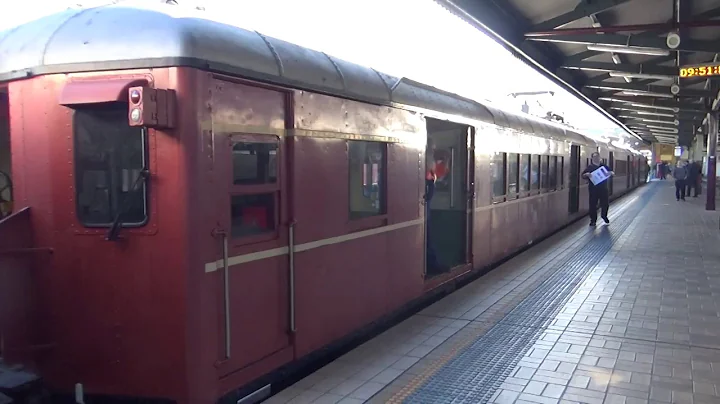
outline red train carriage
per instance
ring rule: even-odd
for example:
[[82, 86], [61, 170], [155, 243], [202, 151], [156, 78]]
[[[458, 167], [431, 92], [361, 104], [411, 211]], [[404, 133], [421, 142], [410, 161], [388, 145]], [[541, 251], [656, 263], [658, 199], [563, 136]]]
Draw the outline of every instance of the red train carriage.
[[[1, 357], [37, 371], [52, 390], [91, 396], [121, 396], [167, 399], [180, 403], [208, 403], [235, 398], [266, 385], [278, 371], [443, 288], [451, 288], [461, 276], [475, 274], [587, 213], [587, 189], [577, 176], [597, 148], [619, 174], [613, 179], [613, 198], [645, 182], [645, 163], [639, 156], [587, 138], [561, 126], [504, 111], [405, 79], [399, 79], [273, 38], [199, 18], [185, 18], [177, 7], [112, 5], [86, 10], [69, 10], [0, 34], [0, 146], [9, 139], [11, 157], [0, 152], [0, 168], [13, 178], [13, 214], [0, 222], [0, 295], [13, 310], [0, 311]], [[423, 204], [425, 148], [429, 138], [434, 146], [433, 156], [444, 168], [428, 210]], [[427, 269], [426, 238], [439, 264]]]

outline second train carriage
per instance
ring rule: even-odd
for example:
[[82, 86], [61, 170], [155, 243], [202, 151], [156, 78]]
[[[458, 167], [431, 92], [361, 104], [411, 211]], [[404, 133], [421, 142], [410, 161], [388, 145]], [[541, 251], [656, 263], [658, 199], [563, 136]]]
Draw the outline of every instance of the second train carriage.
[[[27, 317], [0, 316], [4, 356], [35, 368], [55, 391], [70, 392], [77, 384], [89, 395], [168, 399], [181, 403], [209, 403], [263, 387], [276, 371], [332, 344], [469, 273], [478, 272], [587, 213], [587, 186], [578, 177], [592, 151], [598, 150], [617, 173], [612, 185], [613, 199], [646, 181], [644, 159], [560, 126], [479, 103], [405, 79], [399, 79], [258, 33], [189, 16], [175, 6], [123, 4], [65, 11], [0, 34], [0, 92], [5, 93], [0, 134], [10, 139], [12, 176], [15, 213], [0, 223], [0, 240], [14, 240], [0, 249], [0, 270], [13, 274], [3, 287], [32, 292], [12, 301]], [[434, 158], [445, 167], [429, 208], [423, 204], [425, 148], [430, 141]], [[426, 269], [426, 236], [441, 265]]]

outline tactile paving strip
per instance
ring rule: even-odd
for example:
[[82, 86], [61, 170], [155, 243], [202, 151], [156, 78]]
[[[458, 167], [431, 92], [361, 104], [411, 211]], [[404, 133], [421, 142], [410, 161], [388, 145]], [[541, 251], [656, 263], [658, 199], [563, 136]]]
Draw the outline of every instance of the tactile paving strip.
[[560, 263], [554, 273], [534, 290], [505, 317], [486, 333], [462, 350], [405, 399], [405, 403], [488, 403], [497, 390], [550, 324], [584, 281], [630, 225], [637, 215], [656, 193], [657, 187], [653, 187], [641, 195], [638, 201], [613, 220], [612, 228], [592, 234], [587, 243], [580, 245]]

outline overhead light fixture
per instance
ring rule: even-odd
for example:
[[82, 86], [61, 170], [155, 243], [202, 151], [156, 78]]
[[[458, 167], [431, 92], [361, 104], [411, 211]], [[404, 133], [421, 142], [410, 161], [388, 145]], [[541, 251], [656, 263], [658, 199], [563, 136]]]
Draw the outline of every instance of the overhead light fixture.
[[600, 97], [597, 99], [604, 101], [612, 102], [627, 103], [631, 103], [631, 101], [609, 97]]
[[668, 56], [671, 52], [668, 50], [655, 48], [639, 47], [617, 45], [587, 44], [587, 50], [591, 51], [602, 52], [621, 53], [638, 55], [661, 56]]
[[654, 129], [654, 131], [658, 131], [662, 132], [673, 133], [677, 134], [679, 132], [677, 128], [672, 128], [660, 126], [650, 125], [645, 125], [649, 128]]
[[635, 120], [639, 120], [643, 122], [654, 123], [666, 124], [670, 125], [679, 126], [679, 122], [680, 123], [677, 119], [673, 121], [658, 120], [650, 119], [642, 117], [625, 115], [620, 115], [619, 118], [630, 119]]
[[678, 133], [678, 130], [675, 128], [660, 126], [653, 125], [640, 122], [634, 122], [632, 127], [637, 130], [653, 132], [662, 132], [672, 134]]
[[672, 111], [676, 113], [680, 111], [678, 107], [673, 107], [659, 106], [651, 104], [635, 103], [630, 103], [631, 106], [645, 108], [653, 108], [663, 110], [667, 110]]
[[665, 98], [672, 98], [676, 97], [672, 94], [668, 93], [648, 92], [631, 90], [625, 90], [620, 93], [621, 95], [636, 96], [660, 97]]
[[648, 111], [644, 111], [636, 109], [630, 108], [615, 107], [611, 107], [610, 109], [622, 111], [626, 111], [634, 113], [640, 115], [656, 116], [661, 117], [675, 118], [675, 115], [673, 114], [657, 112]]
[[659, 80], [673, 80], [676, 76], [667, 75], [651, 74], [639, 73], [635, 73], [617, 72], [613, 71], [608, 73], [611, 77], [622, 78], [638, 79]]

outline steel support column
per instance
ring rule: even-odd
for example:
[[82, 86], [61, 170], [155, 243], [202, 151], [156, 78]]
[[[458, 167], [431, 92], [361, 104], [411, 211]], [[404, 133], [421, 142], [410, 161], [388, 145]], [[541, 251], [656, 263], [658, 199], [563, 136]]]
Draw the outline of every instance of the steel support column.
[[708, 114], [708, 133], [707, 164], [707, 191], [706, 210], [715, 210], [716, 178], [716, 155], [718, 131], [718, 112], [714, 111]]

